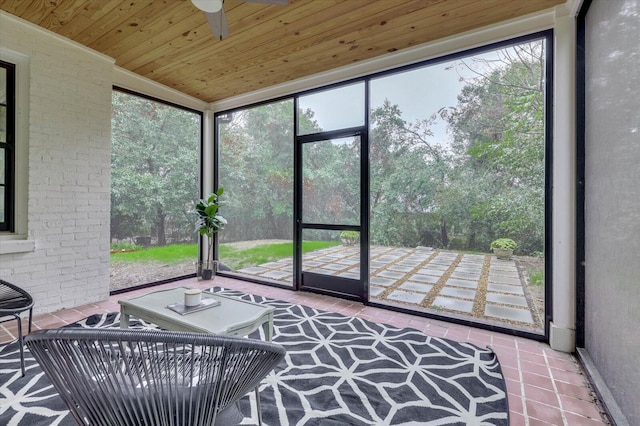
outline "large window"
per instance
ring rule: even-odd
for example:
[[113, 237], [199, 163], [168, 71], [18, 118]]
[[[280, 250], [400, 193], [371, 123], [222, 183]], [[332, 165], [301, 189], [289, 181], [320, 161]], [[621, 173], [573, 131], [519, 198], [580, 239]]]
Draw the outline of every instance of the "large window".
[[[457, 55], [448, 60], [387, 74], [371, 80], [370, 131], [371, 268], [370, 275], [372, 300], [448, 314], [538, 332], [544, 332], [545, 306], [544, 299], [545, 185], [546, 38], [535, 38], [468, 55]], [[513, 240], [518, 246], [509, 261], [497, 259], [491, 251], [492, 241], [505, 238]], [[394, 257], [392, 266], [380, 259]]]
[[194, 230], [195, 217], [193, 210], [199, 194], [199, 156], [201, 141], [201, 113], [181, 108], [121, 91], [115, 90], [112, 97], [112, 165], [111, 198], [111, 291], [196, 273], [194, 262], [198, 257], [197, 234]]
[[293, 251], [293, 102], [291, 98], [217, 116], [219, 172], [219, 186], [224, 188], [222, 215], [229, 221], [225, 230], [219, 233], [219, 270], [252, 276], [291, 286], [293, 275], [292, 261]]
[[[222, 265], [258, 280], [280, 280], [304, 290], [306, 277], [314, 281], [313, 290], [332, 292], [374, 304], [498, 328], [514, 329], [532, 337], [545, 334], [548, 326], [549, 265], [546, 254], [549, 189], [548, 150], [550, 146], [550, 112], [551, 32], [544, 32], [412, 65], [297, 94], [290, 99], [217, 114], [219, 185], [229, 192], [229, 229], [220, 234]], [[498, 258], [492, 243], [510, 239], [516, 248], [507, 259]], [[262, 246], [265, 256], [238, 254]], [[287, 243], [285, 251], [275, 250], [280, 239]], [[295, 143], [290, 133], [296, 128]]]
[[0, 231], [13, 231], [14, 203], [14, 183], [15, 135], [15, 65], [0, 60]]

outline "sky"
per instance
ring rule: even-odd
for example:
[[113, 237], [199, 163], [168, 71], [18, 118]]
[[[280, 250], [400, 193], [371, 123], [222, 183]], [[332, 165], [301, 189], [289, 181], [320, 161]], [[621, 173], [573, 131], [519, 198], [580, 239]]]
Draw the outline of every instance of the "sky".
[[[458, 66], [460, 59], [453, 61], [435, 64], [395, 74], [389, 74], [371, 80], [371, 104], [373, 108], [381, 106], [386, 98], [393, 104], [398, 105], [404, 120], [412, 123], [419, 119], [425, 119], [438, 112], [441, 108], [457, 106], [457, 96], [465, 84], [459, 78], [471, 78], [474, 74], [463, 66]], [[325, 131], [362, 125], [364, 114], [362, 99], [364, 99], [364, 85], [360, 83], [308, 95], [300, 98], [300, 106], [303, 110], [312, 109], [319, 124]], [[445, 144], [449, 142], [446, 123], [438, 117], [436, 124], [431, 127], [434, 142]], [[473, 57], [491, 59], [497, 56], [495, 51]], [[471, 64], [470, 57], [464, 62]]]

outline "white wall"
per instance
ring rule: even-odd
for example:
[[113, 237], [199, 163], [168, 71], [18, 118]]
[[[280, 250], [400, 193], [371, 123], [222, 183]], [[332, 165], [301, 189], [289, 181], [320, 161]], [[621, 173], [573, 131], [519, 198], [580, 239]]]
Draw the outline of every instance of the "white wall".
[[35, 312], [49, 312], [107, 298], [109, 289], [110, 152], [111, 100], [113, 61], [5, 13], [0, 13], [0, 57], [5, 60], [22, 59], [17, 68], [18, 79], [24, 83], [17, 96], [22, 99], [20, 115], [25, 125], [17, 125], [18, 140], [26, 155], [18, 160], [17, 177], [24, 186], [16, 196], [29, 202], [17, 212], [26, 224], [20, 235], [0, 235], [0, 277], [23, 287], [35, 297]]

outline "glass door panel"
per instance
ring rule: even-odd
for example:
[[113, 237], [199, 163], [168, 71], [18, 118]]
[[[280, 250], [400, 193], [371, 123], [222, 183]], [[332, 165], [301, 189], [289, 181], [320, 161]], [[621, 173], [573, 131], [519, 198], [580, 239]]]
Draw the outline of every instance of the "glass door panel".
[[361, 280], [361, 270], [362, 258], [360, 233], [361, 229], [361, 136], [356, 134], [343, 137], [305, 142], [301, 143], [301, 171], [298, 186], [300, 194], [299, 248], [301, 288], [334, 293], [360, 300], [364, 300], [364, 286]]
[[360, 221], [360, 137], [352, 137], [321, 141], [303, 144], [303, 214], [302, 218], [305, 223], [359, 225]]

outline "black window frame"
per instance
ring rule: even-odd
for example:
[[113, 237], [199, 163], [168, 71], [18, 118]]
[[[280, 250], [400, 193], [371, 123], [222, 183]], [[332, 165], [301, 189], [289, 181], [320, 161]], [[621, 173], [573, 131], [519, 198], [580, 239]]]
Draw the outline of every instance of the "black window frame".
[[4, 69], [6, 73], [6, 103], [0, 103], [0, 107], [6, 108], [6, 138], [5, 142], [0, 142], [0, 148], [4, 150], [5, 155], [4, 183], [0, 183], [0, 187], [4, 187], [4, 219], [0, 224], [0, 232], [15, 232], [15, 125], [15, 118], [16, 108], [15, 103], [16, 65], [11, 63], [0, 60], [0, 68]]

